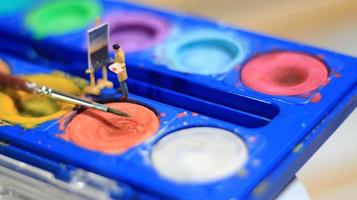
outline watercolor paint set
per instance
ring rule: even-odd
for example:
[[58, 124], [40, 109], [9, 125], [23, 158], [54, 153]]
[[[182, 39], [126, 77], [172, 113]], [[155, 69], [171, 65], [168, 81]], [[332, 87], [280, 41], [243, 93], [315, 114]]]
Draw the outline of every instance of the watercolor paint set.
[[[129, 100], [120, 102], [120, 94], [114, 89], [104, 89], [101, 95], [89, 97], [128, 113], [129, 119], [74, 106], [43, 97], [6, 89], [0, 90], [0, 137], [1, 141], [0, 152], [9, 158], [0, 158], [0, 168], [23, 170], [23, 162], [44, 170], [46, 175], [33, 174], [33, 170], [26, 170], [25, 174], [84, 198], [96, 191], [104, 199], [272, 199], [289, 183], [297, 171], [313, 154], [353, 110], [357, 104], [357, 59], [352, 57], [317, 48], [235, 28], [205, 19], [119, 1], [70, 0], [50, 1], [18, 0], [13, 4], [0, 3], [0, 72], [16, 75], [37, 83], [78, 96], [83, 96], [88, 77], [85, 71], [87, 67], [87, 30], [95, 26], [96, 20], [110, 25], [110, 44], [118, 43], [126, 52], [128, 76]], [[109, 78], [117, 88], [116, 75], [109, 73]]]

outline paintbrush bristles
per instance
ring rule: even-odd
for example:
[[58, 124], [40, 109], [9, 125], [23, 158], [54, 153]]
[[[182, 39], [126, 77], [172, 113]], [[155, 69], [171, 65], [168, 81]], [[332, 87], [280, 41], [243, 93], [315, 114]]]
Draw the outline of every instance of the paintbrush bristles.
[[130, 116], [126, 113], [112, 108], [108, 107], [108, 111], [107, 112], [118, 115], [119, 116], [125, 117], [129, 117]]

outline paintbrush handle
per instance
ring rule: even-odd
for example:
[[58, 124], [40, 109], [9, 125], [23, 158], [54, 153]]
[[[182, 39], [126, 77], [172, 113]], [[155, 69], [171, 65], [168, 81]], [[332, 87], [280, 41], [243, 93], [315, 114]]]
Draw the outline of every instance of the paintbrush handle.
[[2, 73], [0, 73], [0, 86], [17, 90], [21, 90], [30, 93], [36, 93], [38, 89], [39, 89], [37, 85], [33, 83], [31, 83], [21, 78], [9, 75]]
[[34, 83], [29, 82], [21, 78], [6, 74], [0, 73], [0, 86], [17, 90], [21, 90], [30, 93], [36, 93], [60, 100], [78, 105], [84, 106], [89, 108], [93, 108], [99, 110], [101, 110], [107, 112], [108, 108], [104, 105], [89, 101], [85, 99], [78, 98], [78, 97], [60, 92], [44, 86], [39, 87]]
[[87, 107], [96, 107], [94, 106], [100, 107], [94, 102], [89, 101], [85, 99], [78, 98], [78, 97], [60, 92], [44, 86], [39, 86], [34, 83], [29, 82], [21, 78], [6, 74], [0, 73], [0, 86], [17, 90], [20, 90], [31, 93], [36, 93], [54, 98], [68, 102]]
[[42, 86], [39, 91], [39, 94], [45, 95], [55, 99], [61, 100], [66, 102], [82, 106], [89, 108], [94, 108], [92, 109], [100, 110], [106, 112], [108, 111], [108, 107], [104, 105], [81, 98], [68, 94], [67, 94], [54, 90], [53, 89]]
[[68, 94], [63, 93], [44, 86], [39, 86], [34, 83], [32, 83], [18, 77], [13, 76], [1, 73], [0, 74], [0, 86], [17, 90], [22, 90], [26, 92], [32, 93], [36, 93], [38, 94], [47, 96], [56, 99], [60, 100], [77, 105], [83, 106], [89, 108], [95, 109], [100, 111], [113, 113], [122, 116], [128, 116], [126, 113], [112, 109], [105, 105], [94, 102], [84, 99]]

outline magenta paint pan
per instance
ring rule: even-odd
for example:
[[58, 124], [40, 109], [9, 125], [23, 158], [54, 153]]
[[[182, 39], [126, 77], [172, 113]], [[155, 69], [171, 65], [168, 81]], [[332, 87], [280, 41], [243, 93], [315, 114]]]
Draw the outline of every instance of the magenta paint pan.
[[164, 40], [168, 35], [171, 29], [170, 23], [166, 20], [156, 15], [149, 14], [145, 13], [123, 13], [119, 14], [110, 14], [109, 16], [105, 17], [105, 21], [109, 23], [111, 31], [110, 34], [111, 39], [111, 43], [118, 43], [127, 52], [135, 52], [144, 50], [152, 47], [158, 44]]
[[257, 55], [250, 59], [243, 67], [241, 71], [241, 81], [247, 86], [252, 89], [265, 94], [286, 96], [293, 95], [301, 95], [316, 90], [327, 82], [329, 73], [327, 67], [323, 61], [316, 57], [308, 54], [296, 52], [282, 51], [277, 51]]

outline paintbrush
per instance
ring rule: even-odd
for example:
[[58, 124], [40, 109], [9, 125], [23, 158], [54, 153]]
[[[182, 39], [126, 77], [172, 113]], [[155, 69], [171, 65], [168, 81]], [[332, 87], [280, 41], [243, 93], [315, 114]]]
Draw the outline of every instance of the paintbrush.
[[0, 73], [0, 86], [17, 90], [21, 90], [29, 93], [42, 95], [47, 96], [54, 99], [60, 100], [77, 105], [78, 105], [97, 110], [114, 114], [125, 117], [129, 116], [127, 113], [111, 108], [105, 105], [94, 102], [81, 98], [68, 94], [54, 90], [45, 86], [39, 86], [35, 83], [27, 81], [21, 78], [6, 74]]

